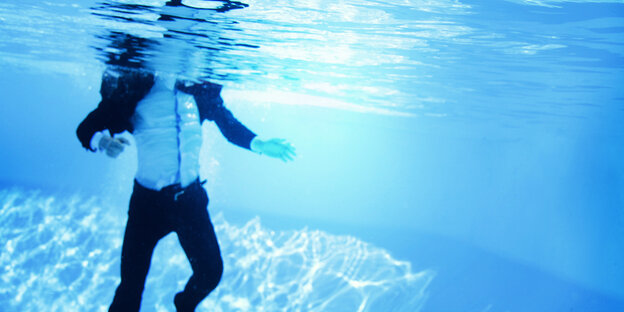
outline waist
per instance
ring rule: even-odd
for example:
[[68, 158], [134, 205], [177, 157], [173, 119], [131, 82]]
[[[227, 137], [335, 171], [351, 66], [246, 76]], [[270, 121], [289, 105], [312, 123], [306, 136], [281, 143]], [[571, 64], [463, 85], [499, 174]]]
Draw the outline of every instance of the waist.
[[135, 179], [134, 182], [134, 191], [137, 192], [151, 193], [152, 194], [162, 196], [169, 197], [173, 196], [175, 199], [186, 191], [200, 188], [206, 183], [206, 179], [202, 181], [198, 178], [188, 185], [184, 186], [180, 183], [175, 183], [164, 187], [159, 190], [155, 190], [147, 187], [143, 185]]
[[181, 183], [185, 186], [189, 184], [199, 176], [199, 156], [201, 149], [202, 141], [201, 132], [184, 132], [176, 133], [175, 128], [172, 132], [167, 129], [168, 134], [162, 135], [155, 133], [145, 133], [139, 132], [134, 134], [136, 142], [138, 162], [136, 178], [142, 185], [151, 189], [159, 190], [168, 185], [175, 183]]

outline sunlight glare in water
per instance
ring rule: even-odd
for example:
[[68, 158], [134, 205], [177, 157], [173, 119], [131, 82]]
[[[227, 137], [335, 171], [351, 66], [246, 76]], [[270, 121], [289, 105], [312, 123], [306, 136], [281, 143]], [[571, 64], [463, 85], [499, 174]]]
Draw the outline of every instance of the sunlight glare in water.
[[[230, 225], [220, 212], [212, 219], [220, 241], [225, 270], [220, 286], [202, 303], [201, 308], [213, 311], [378, 311], [393, 305], [393, 311], [418, 311], [426, 301], [428, 285], [434, 277], [433, 271], [412, 272], [411, 263], [393, 259], [389, 253], [351, 236], [339, 236], [316, 230], [274, 231], [263, 227], [258, 216], [242, 226]], [[124, 222], [115, 219], [111, 212], [115, 207], [107, 207], [94, 198], [85, 200], [76, 196], [66, 199], [15, 190], [2, 190], [0, 194], [1, 203], [0, 220], [5, 226], [0, 229], [0, 235], [6, 240], [0, 260], [0, 268], [4, 286], [0, 290], [0, 304], [14, 311], [69, 311], [73, 310], [105, 311], [118, 281], [119, 256]], [[173, 294], [182, 288], [191, 272], [189, 265], [174, 236], [168, 236], [159, 243], [147, 283], [142, 307], [144, 311], [171, 311]]]

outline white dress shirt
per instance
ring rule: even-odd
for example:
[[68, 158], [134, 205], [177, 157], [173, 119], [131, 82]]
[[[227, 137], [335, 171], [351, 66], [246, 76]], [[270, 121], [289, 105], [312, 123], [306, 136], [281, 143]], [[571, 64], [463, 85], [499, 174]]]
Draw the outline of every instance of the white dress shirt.
[[199, 170], [199, 154], [202, 142], [202, 133], [198, 109], [193, 96], [174, 89], [175, 80], [163, 78], [157, 75], [154, 85], [147, 95], [138, 103], [132, 118], [134, 129], [133, 135], [137, 144], [138, 158], [138, 167], [136, 179], [142, 186], [155, 190], [159, 190], [168, 185], [179, 183], [184, 187], [189, 185], [198, 178]]
[[[202, 133], [199, 112], [193, 96], [174, 89], [175, 79], [156, 74], [155, 83], [146, 96], [138, 103], [131, 120], [134, 128], [133, 136], [136, 142], [138, 154], [138, 168], [135, 178], [142, 186], [154, 190], [160, 190], [164, 187], [178, 183], [185, 188], [199, 177], [199, 155], [202, 143]], [[98, 143], [103, 136], [109, 136], [108, 129], [95, 134], [92, 138], [91, 143], [92, 149], [99, 150]], [[254, 143], [258, 138], [254, 137], [250, 145], [253, 152], [260, 153]]]

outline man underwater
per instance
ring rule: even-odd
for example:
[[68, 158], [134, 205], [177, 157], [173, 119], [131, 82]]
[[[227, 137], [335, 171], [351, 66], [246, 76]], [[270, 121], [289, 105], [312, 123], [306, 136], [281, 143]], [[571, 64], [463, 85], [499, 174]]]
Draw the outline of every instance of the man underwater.
[[229, 142], [254, 152], [287, 161], [293, 160], [295, 153], [293, 146], [281, 139], [261, 140], [234, 117], [224, 104], [220, 94], [221, 86], [210, 82], [189, 82], [146, 71], [119, 67], [109, 67], [103, 75], [100, 92], [102, 99], [98, 106], [82, 121], [77, 130], [77, 135], [83, 147], [91, 151], [101, 151], [112, 157], [117, 157], [130, 142], [114, 135], [126, 131], [131, 132], [137, 144], [138, 166], [129, 208], [121, 255], [121, 282], [117, 288], [109, 311], [139, 311], [143, 290], [153, 251], [158, 241], [171, 232], [175, 232], [194, 272], [183, 290], [175, 295], [174, 303], [178, 312], [193, 311], [199, 304], [219, 283], [223, 270], [223, 264], [216, 235], [207, 210], [208, 196], [199, 179], [199, 156], [202, 140], [201, 124], [205, 121], [214, 121], [222, 133]]

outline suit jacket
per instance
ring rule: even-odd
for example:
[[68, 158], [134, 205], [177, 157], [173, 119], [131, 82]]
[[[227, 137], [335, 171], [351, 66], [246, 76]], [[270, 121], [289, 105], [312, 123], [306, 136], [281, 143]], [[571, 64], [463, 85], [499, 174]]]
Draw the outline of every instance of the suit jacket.
[[[97, 108], [90, 113], [79, 125], [76, 132], [82, 146], [89, 150], [94, 151], [90, 145], [90, 141], [96, 132], [108, 129], [111, 135], [125, 131], [133, 132], [133, 126], [131, 120], [137, 105], [148, 93], [154, 84], [155, 75], [151, 72], [119, 68], [114, 70], [108, 70], [104, 72], [100, 91], [102, 99]], [[251, 141], [256, 135], [237, 120], [224, 105], [220, 94], [222, 86], [217, 84], [206, 82], [198, 84], [189, 84], [177, 80], [175, 87], [178, 90], [193, 95], [199, 111], [200, 123], [206, 120], [214, 121], [224, 136], [232, 143], [249, 150]]]

